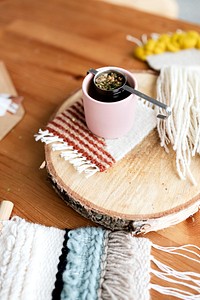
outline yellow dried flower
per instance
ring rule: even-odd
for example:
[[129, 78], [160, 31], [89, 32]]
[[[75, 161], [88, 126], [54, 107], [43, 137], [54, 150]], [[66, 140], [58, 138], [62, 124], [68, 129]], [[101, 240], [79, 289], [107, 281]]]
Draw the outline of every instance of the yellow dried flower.
[[134, 55], [141, 60], [145, 61], [146, 60], [146, 56], [145, 51], [143, 47], [137, 47], [134, 51]]
[[175, 52], [179, 51], [182, 49], [186, 49], [195, 48], [200, 49], [200, 35], [197, 31], [193, 30], [188, 30], [190, 31], [182, 32], [176, 32], [172, 34], [162, 34], [157, 38], [159, 39], [149, 39], [144, 45], [144, 46], [137, 47], [134, 52], [135, 56], [143, 61], [146, 60], [147, 56], [155, 54], [160, 54], [164, 52], [164, 51]]

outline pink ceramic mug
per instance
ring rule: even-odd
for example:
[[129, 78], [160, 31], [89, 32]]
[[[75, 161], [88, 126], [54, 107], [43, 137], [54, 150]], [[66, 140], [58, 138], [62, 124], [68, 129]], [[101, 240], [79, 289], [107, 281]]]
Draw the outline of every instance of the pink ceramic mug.
[[[114, 102], [103, 102], [96, 100], [88, 94], [88, 90], [94, 75], [89, 73], [83, 80], [82, 88], [83, 96], [83, 101], [86, 123], [91, 132], [98, 136], [109, 139], [112, 139], [121, 137], [129, 132], [133, 126], [134, 122], [134, 118], [137, 96], [133, 94], [131, 94], [127, 97], [121, 100]], [[112, 69], [120, 72], [125, 75], [130, 86], [137, 89], [137, 82], [133, 74], [126, 70], [121, 68], [115, 67], [104, 67], [96, 70], [100, 71], [106, 71]]]

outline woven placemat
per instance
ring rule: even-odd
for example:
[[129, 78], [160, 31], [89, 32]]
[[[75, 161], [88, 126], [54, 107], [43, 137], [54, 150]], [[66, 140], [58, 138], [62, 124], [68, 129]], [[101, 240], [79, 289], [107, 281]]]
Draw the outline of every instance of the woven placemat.
[[[84, 109], [82, 99], [82, 93], [81, 90], [76, 93], [72, 96], [77, 99], [57, 115], [47, 124], [46, 128], [40, 130], [35, 136], [36, 141], [40, 141], [51, 145], [53, 151], [60, 151], [60, 156], [67, 161], [80, 173], [84, 173], [88, 178], [98, 172], [103, 172], [111, 167], [144, 140], [156, 126], [156, 113], [153, 107], [139, 97], [136, 104], [136, 111], [134, 117], [134, 124], [131, 130], [123, 137], [115, 139], [104, 139], [93, 134], [88, 128], [85, 121]], [[147, 87], [151, 82], [155, 82], [157, 77], [146, 73], [141, 79], [141, 90], [143, 90], [142, 84], [149, 80]]]
[[[47, 227], [37, 224], [29, 223], [18, 217], [14, 217], [9, 221], [3, 221], [0, 237], [0, 299], [19, 300], [47, 300], [52, 299], [73, 300], [94, 299], [146, 300], [150, 298], [150, 289], [154, 289], [161, 293], [183, 297], [184, 295], [191, 299], [196, 299], [199, 289], [200, 279], [198, 274], [178, 271], [168, 267], [153, 256], [151, 252], [152, 246], [158, 250], [180, 255], [180, 250], [185, 250], [190, 254], [191, 250], [186, 250], [187, 246], [163, 248], [156, 245], [146, 238], [137, 238], [126, 232], [120, 231], [113, 232], [99, 227], [88, 227], [71, 230], [62, 230], [52, 227]], [[173, 283], [170, 278], [175, 276], [180, 286], [185, 279], [189, 281], [194, 293], [176, 289], [161, 286], [151, 283], [150, 273]], [[194, 260], [199, 263], [199, 255], [193, 251], [193, 258], [185, 257]], [[158, 270], [154, 269], [157, 264]], [[193, 246], [197, 252], [198, 248]], [[192, 276], [196, 276], [195, 281]]]

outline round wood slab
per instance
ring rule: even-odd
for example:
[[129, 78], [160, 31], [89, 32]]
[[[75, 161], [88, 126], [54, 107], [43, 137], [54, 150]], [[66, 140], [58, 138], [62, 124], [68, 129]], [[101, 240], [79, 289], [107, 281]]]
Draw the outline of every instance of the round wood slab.
[[[71, 207], [84, 216], [94, 221], [111, 229], [122, 229], [129, 230], [136, 234], [143, 232], [153, 231], [168, 227], [184, 220], [197, 211], [200, 205], [200, 184], [196, 186], [192, 185], [189, 180], [183, 181], [179, 178], [176, 172], [175, 161], [175, 154], [172, 149], [168, 155], [160, 146], [159, 138], [155, 128], [145, 139], [120, 161], [115, 164], [105, 172], [99, 172], [87, 179], [84, 174], [79, 174], [70, 164], [60, 157], [59, 151], [52, 152], [51, 145], [45, 145], [46, 166], [54, 188], [58, 193]], [[148, 73], [135, 73], [139, 83], [139, 89], [143, 92], [155, 97], [156, 76]], [[194, 157], [191, 168], [197, 182], [200, 182], [200, 157]], [[80, 95], [81, 91], [79, 91], [64, 102], [57, 113], [62, 111], [74, 102]]]

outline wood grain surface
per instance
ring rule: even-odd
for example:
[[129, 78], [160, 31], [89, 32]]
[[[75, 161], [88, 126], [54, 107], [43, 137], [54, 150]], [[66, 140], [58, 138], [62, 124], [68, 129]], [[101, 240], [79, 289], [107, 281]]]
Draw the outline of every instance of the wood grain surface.
[[[53, 151], [51, 143], [45, 146], [45, 158], [47, 165], [48, 172], [61, 191], [61, 194], [66, 193], [75, 201], [74, 206], [79, 212], [79, 208], [84, 208], [89, 211], [92, 210], [91, 218], [95, 220], [94, 214], [99, 214], [105, 216], [107, 223], [100, 222], [109, 228], [114, 228], [111, 223], [112, 218], [119, 218], [130, 224], [135, 221], [141, 221], [145, 220], [149, 225], [149, 231], [155, 231], [154, 225], [150, 225], [151, 221], [156, 219], [156, 223], [161, 222], [160, 228], [166, 228], [176, 222], [171, 220], [173, 215], [177, 223], [183, 220], [178, 218], [178, 213], [185, 211], [185, 220], [191, 213], [191, 205], [196, 207], [193, 212], [197, 211], [200, 204], [200, 185], [195, 186], [188, 180], [181, 180], [178, 176], [175, 165], [176, 155], [172, 148], [168, 155], [160, 145], [158, 134], [155, 127], [144, 139], [122, 159], [104, 172], [99, 172], [89, 178], [83, 174], [79, 174], [70, 164], [60, 157], [60, 151]], [[140, 87], [140, 91], [152, 97], [156, 94], [156, 85], [157, 75], [142, 72], [140, 73], [133, 73]], [[82, 97], [82, 91], [80, 90], [71, 96], [62, 104], [57, 113], [62, 112]], [[198, 183], [200, 180], [200, 161], [199, 157], [193, 157], [192, 171]]]
[[[136, 60], [132, 55], [133, 45], [126, 41], [126, 35], [131, 34], [139, 38], [141, 34], [155, 32], [162, 33], [178, 29], [195, 29], [200, 31], [198, 26], [145, 13], [96, 1], [60, 0], [39, 1], [35, 0], [2, 0], [0, 4], [0, 59], [4, 61], [18, 93], [25, 97], [24, 104], [26, 113], [23, 119], [0, 143], [0, 192], [1, 200], [6, 199], [11, 200], [15, 205], [13, 213], [30, 221], [61, 228], [75, 228], [94, 224], [81, 216], [66, 205], [53, 190], [51, 185], [47, 178], [46, 169], [40, 170], [39, 166], [44, 161], [44, 145], [35, 142], [33, 136], [40, 127], [44, 127], [51, 116], [67, 97], [80, 87], [87, 70], [91, 67], [96, 68], [107, 65], [114, 65], [128, 69], [148, 70], [148, 66], [144, 63]], [[177, 225], [161, 231], [145, 235], [153, 242], [165, 246], [173, 246], [191, 243], [200, 246], [200, 214], [196, 213], [185, 221]], [[175, 268], [186, 269], [199, 272], [199, 264], [189, 263], [179, 256], [173, 261], [166, 255], [153, 251], [153, 254]], [[152, 292], [152, 299], [175, 299], [168, 296], [162, 296], [156, 292]], [[160, 280], [152, 277], [152, 282], [160, 284]]]

